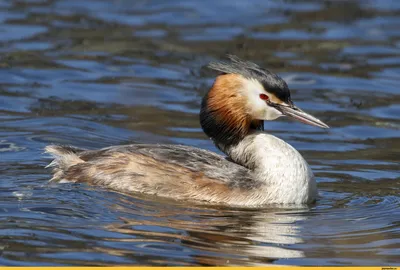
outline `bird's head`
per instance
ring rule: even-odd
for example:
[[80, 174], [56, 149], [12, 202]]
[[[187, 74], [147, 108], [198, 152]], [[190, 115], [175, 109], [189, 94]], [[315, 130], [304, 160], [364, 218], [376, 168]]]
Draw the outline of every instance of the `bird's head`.
[[209, 64], [209, 68], [222, 72], [216, 79], [212, 87], [203, 99], [200, 117], [200, 121], [203, 129], [206, 134], [220, 144], [227, 145], [237, 143], [253, 129], [263, 129], [263, 120], [274, 120], [282, 116], [286, 116], [307, 124], [323, 128], [329, 128], [325, 123], [295, 106], [291, 99], [290, 91], [285, 81], [277, 75], [251, 62], [244, 61], [235, 56], [229, 56], [229, 62], [215, 62]]

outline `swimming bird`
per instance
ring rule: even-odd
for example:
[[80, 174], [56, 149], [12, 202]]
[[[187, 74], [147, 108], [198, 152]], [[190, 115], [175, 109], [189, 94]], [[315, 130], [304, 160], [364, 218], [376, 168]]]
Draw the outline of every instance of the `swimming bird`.
[[282, 78], [252, 62], [242, 60], [235, 56], [228, 56], [228, 61], [211, 62], [208, 67], [220, 73], [202, 100], [200, 112], [200, 123], [204, 132], [226, 156], [192, 146], [161, 144], [134, 144], [109, 147], [97, 150], [88, 150], [59, 145], [49, 145], [44, 150], [55, 158], [48, 166], [53, 168], [53, 181], [66, 182], [82, 182], [126, 193], [142, 193], [171, 198], [178, 200], [237, 206], [257, 206], [267, 204], [306, 204], [314, 202], [317, 196], [317, 188], [313, 173], [308, 164], [298, 151], [286, 142], [264, 131], [264, 121], [275, 120], [283, 115], [317, 127], [328, 128], [326, 124], [295, 106], [291, 99], [289, 87]]

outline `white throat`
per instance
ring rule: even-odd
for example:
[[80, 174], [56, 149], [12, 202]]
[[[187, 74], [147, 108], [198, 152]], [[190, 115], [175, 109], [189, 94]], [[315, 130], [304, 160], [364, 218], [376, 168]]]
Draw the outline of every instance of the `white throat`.
[[255, 131], [247, 136], [238, 144], [229, 148], [226, 153], [236, 162], [252, 170], [253, 171], [255, 180], [264, 182], [265, 190], [262, 195], [265, 196], [266, 201], [271, 202], [287, 204], [295, 203], [296, 204], [309, 203], [315, 201], [317, 194], [316, 183], [312, 171], [307, 163], [297, 150], [282, 140], [272, 135], [259, 131]]

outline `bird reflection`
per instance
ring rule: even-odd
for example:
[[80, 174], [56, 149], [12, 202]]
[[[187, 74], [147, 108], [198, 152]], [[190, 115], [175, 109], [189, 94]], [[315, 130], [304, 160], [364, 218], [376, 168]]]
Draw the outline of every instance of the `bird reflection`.
[[[302, 243], [301, 230], [301, 222], [307, 219], [308, 208], [288, 209], [281, 208], [255, 209], [241, 209], [188, 205], [184, 205], [168, 201], [156, 202], [139, 200], [134, 202], [134, 207], [129, 200], [122, 199], [123, 203], [113, 205], [117, 210], [124, 213], [120, 223], [109, 224], [105, 229], [127, 236], [115, 241], [132, 243], [140, 252], [141, 256], [148, 255], [140, 264], [147, 265], [159, 264], [164, 265], [184, 264], [209, 266], [240, 265], [256, 266], [277, 263], [278, 259], [297, 258], [305, 257], [303, 252], [292, 247], [292, 245]], [[137, 256], [130, 251], [123, 250], [120, 256]]]

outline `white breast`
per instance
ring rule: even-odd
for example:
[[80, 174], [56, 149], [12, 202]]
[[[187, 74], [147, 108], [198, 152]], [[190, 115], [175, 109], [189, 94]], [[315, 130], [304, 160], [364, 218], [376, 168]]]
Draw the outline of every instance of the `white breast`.
[[254, 166], [254, 175], [257, 180], [265, 182], [265, 187], [263, 191], [262, 198], [266, 203], [297, 204], [309, 203], [315, 200], [317, 196], [317, 192], [315, 180], [312, 171], [307, 163], [297, 150], [282, 140], [272, 135], [261, 132], [255, 132], [245, 138], [235, 147], [229, 151], [229, 156], [244, 165]]

